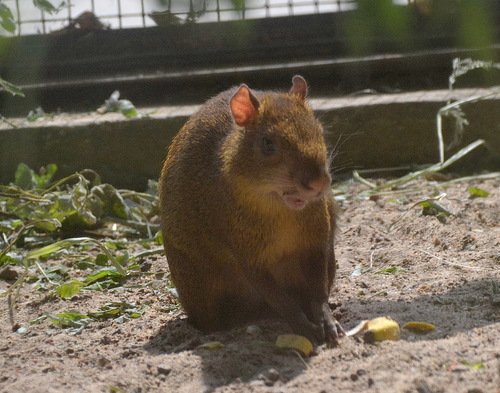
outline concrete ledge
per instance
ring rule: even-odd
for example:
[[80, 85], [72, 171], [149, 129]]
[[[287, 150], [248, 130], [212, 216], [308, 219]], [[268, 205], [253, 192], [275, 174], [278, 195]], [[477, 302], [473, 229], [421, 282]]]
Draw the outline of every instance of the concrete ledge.
[[[470, 124], [465, 131], [460, 147], [479, 138], [486, 139], [488, 147], [460, 163], [457, 168], [475, 171], [487, 168], [500, 168], [500, 92], [489, 89], [461, 89], [451, 93], [447, 90], [425, 91], [397, 94], [366, 94], [354, 97], [332, 98], [312, 98], [310, 102], [328, 131], [328, 141], [336, 150], [334, 165], [336, 171], [422, 164], [436, 162], [438, 158], [435, 119], [437, 111], [451, 99], [460, 99], [494, 93], [484, 100], [464, 105], [463, 109]], [[0, 124], [0, 183], [12, 181], [16, 165], [21, 161], [35, 168], [54, 162], [59, 166], [60, 176], [85, 168], [95, 169], [107, 181], [121, 187], [142, 189], [149, 178], [157, 178], [169, 143], [177, 131], [198, 106], [191, 105], [139, 109], [145, 116], [139, 119], [128, 120], [119, 114], [62, 114], [30, 123], [23, 119], [9, 119], [18, 129], [4, 123]], [[447, 139], [451, 139], [451, 123], [445, 122]]]

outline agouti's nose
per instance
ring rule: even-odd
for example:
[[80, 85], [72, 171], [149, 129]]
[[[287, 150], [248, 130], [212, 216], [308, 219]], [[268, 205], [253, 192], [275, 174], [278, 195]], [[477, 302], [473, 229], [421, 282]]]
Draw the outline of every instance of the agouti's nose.
[[304, 188], [309, 191], [315, 195], [319, 195], [325, 192], [330, 185], [331, 183], [331, 179], [329, 175], [325, 173], [325, 175], [303, 183]]

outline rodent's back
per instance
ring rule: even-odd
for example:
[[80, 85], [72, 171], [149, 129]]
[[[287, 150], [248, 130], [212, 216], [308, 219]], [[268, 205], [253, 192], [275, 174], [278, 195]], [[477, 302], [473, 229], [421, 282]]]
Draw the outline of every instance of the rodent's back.
[[[160, 194], [160, 203], [162, 211], [162, 224], [165, 235], [177, 244], [189, 241], [193, 233], [202, 229], [197, 227], [203, 224], [204, 220], [207, 226], [216, 222], [218, 201], [227, 203], [228, 194], [224, 191], [223, 179], [221, 175], [220, 153], [221, 143], [232, 130], [232, 119], [229, 110], [229, 101], [234, 89], [230, 89], [210, 99], [193, 115], [177, 134], [169, 147], [168, 154], [161, 173]], [[179, 224], [174, 226], [168, 224], [173, 222]], [[179, 237], [178, 241], [174, 240]]]

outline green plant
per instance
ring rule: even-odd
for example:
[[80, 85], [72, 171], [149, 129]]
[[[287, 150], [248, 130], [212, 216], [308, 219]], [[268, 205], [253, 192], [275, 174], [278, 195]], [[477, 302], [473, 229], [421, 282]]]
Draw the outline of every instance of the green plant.
[[[445, 159], [445, 149], [443, 136], [442, 121], [444, 116], [450, 116], [455, 120], [454, 134], [451, 142], [448, 146], [446, 150], [456, 146], [461, 140], [465, 127], [469, 124], [461, 107], [464, 104], [476, 102], [500, 93], [500, 87], [496, 87], [489, 93], [485, 95], [471, 97], [461, 100], [450, 102], [438, 111], [436, 120], [437, 124], [437, 130], [438, 144], [440, 163], [444, 163]], [[500, 70], [500, 63], [496, 63], [489, 61], [473, 60], [469, 58], [465, 59], [455, 58], [452, 63], [452, 72], [449, 77], [449, 90], [452, 91], [458, 78], [473, 70], [478, 69], [491, 70], [495, 69]]]
[[[128, 278], [141, 272], [140, 261], [146, 256], [162, 252], [162, 248], [158, 247], [158, 225], [150, 222], [151, 218], [157, 214], [157, 183], [150, 180], [148, 192], [137, 192], [129, 190], [119, 190], [108, 184], [102, 183], [98, 174], [88, 169], [54, 181], [57, 165], [49, 164], [37, 173], [23, 163], [16, 170], [14, 182], [8, 185], [0, 185], [0, 269], [7, 269], [11, 266], [21, 267], [23, 271], [5, 293], [9, 301], [11, 318], [13, 324], [13, 310], [18, 291], [26, 281], [31, 281], [35, 289], [49, 291], [55, 296], [68, 300], [83, 290], [103, 290], [123, 285]], [[128, 251], [133, 245], [128, 241], [135, 239], [144, 239], [147, 250], [132, 255]], [[87, 233], [93, 236], [67, 236]], [[96, 240], [96, 236], [102, 236], [106, 240]], [[120, 237], [120, 241], [110, 239]], [[56, 262], [47, 263], [51, 259]]]

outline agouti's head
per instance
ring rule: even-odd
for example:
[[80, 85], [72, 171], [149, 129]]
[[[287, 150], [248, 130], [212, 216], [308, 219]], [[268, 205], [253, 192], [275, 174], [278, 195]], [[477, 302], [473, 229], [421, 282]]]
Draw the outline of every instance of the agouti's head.
[[300, 76], [296, 76], [292, 79], [293, 85], [288, 93], [254, 93], [244, 84], [239, 87], [230, 100], [230, 110], [237, 126], [228, 143], [233, 146], [228, 149], [231, 153], [223, 152], [223, 160], [231, 167], [231, 171], [237, 178], [245, 193], [250, 193], [258, 198], [265, 199], [270, 196], [281, 201], [289, 208], [295, 210], [303, 209], [308, 203], [320, 199], [330, 187], [331, 181], [327, 151], [324, 138], [324, 130], [305, 100], [308, 88], [306, 81]]

